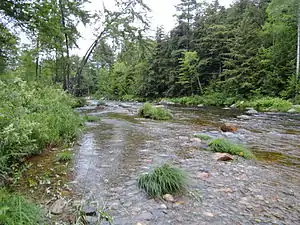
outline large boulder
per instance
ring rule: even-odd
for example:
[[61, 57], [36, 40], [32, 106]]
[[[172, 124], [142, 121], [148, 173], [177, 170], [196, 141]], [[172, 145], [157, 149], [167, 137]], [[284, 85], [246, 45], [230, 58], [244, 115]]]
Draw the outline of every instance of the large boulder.
[[229, 123], [224, 123], [226, 124], [222, 124], [220, 127], [221, 131], [226, 132], [233, 132], [237, 131], [238, 127], [237, 129], [237, 126]]

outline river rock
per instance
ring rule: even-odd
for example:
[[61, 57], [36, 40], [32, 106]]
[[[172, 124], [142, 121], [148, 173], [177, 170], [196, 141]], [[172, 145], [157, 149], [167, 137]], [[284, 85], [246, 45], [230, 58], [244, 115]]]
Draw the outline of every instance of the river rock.
[[250, 108], [249, 107], [248, 111], [245, 112], [248, 114], [256, 114], [259, 112], [255, 110], [256, 109]]
[[210, 212], [203, 212], [203, 215], [209, 217], [214, 217], [214, 214]]
[[251, 119], [251, 117], [247, 115], [241, 115], [237, 116], [237, 118], [245, 120], [247, 120]]
[[233, 104], [229, 107], [232, 108], [236, 108], [236, 104]]
[[145, 212], [141, 213], [140, 215], [138, 215], [136, 219], [139, 220], [144, 221], [146, 221], [144, 220], [149, 221], [153, 219], [153, 214], [149, 212]]
[[216, 159], [218, 161], [228, 161], [233, 160], [233, 159], [232, 155], [231, 155], [227, 153], [215, 153], [214, 155], [214, 159]]
[[118, 105], [121, 107], [126, 108], [131, 108], [132, 106], [128, 104], [122, 103]]
[[200, 104], [198, 105], [196, 106], [198, 107], [204, 107], [204, 104]]
[[88, 206], [84, 206], [83, 209], [83, 213], [84, 211], [85, 215], [90, 216], [96, 216], [97, 208], [95, 207]]
[[287, 111], [289, 113], [294, 113], [298, 111], [294, 108], [292, 108]]
[[229, 123], [224, 123], [226, 124], [222, 124], [220, 127], [221, 131], [226, 132], [233, 132], [237, 131], [237, 126]]
[[163, 194], [163, 199], [168, 202], [175, 202], [175, 201], [174, 197], [170, 194], [165, 194], [164, 196]]
[[210, 173], [208, 172], [201, 172], [196, 176], [202, 180], [204, 180], [210, 177]]
[[165, 108], [165, 106], [163, 105], [155, 105], [156, 108]]
[[67, 204], [67, 203], [68, 202], [63, 199], [59, 199], [55, 201], [50, 208], [50, 212], [55, 215], [58, 215], [63, 213], [64, 209]]

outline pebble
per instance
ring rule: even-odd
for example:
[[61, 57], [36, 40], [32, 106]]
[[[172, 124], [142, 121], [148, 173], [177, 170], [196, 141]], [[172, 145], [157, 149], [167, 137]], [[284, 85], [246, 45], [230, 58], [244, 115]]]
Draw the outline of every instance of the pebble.
[[170, 194], [165, 194], [164, 196], [163, 194], [163, 199], [167, 201], [168, 202], [175, 202], [175, 201], [174, 197]]

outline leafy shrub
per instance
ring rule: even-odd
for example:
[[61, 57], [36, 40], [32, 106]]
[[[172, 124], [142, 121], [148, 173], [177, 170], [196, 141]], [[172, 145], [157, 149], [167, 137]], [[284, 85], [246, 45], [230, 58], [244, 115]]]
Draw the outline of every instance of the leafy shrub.
[[21, 196], [14, 194], [10, 193], [4, 189], [0, 189], [0, 224], [3, 225], [34, 225], [39, 224], [40, 216], [40, 211], [39, 207], [27, 201]]
[[64, 151], [57, 154], [57, 160], [61, 162], [67, 162], [72, 160], [73, 156], [72, 152], [68, 151]]
[[0, 81], [0, 169], [0, 173], [5, 174], [9, 171], [9, 165], [31, 155], [40, 153], [45, 147], [51, 144], [60, 144], [71, 141], [78, 134], [81, 125], [83, 121], [79, 114], [76, 114], [72, 108], [75, 102], [73, 98], [60, 89], [53, 87], [41, 85], [34, 83], [29, 84], [17, 78], [17, 79], [5, 81]]
[[199, 139], [207, 141], [207, 140], [211, 140], [213, 138], [208, 135], [204, 134], [194, 134], [194, 137], [199, 138]]
[[245, 158], [253, 158], [253, 156], [251, 152], [246, 148], [244, 146], [233, 143], [223, 138], [219, 138], [212, 140], [208, 145], [210, 150], [214, 152], [229, 153], [233, 155], [237, 155], [241, 156]]
[[169, 166], [168, 164], [164, 164], [163, 166], [157, 168], [152, 172], [151, 173], [140, 176], [138, 183], [139, 188], [143, 189], [149, 196], [156, 197], [161, 197], [165, 194], [174, 194], [182, 192], [185, 189], [187, 181], [185, 174], [179, 169], [174, 167]]
[[160, 108], [156, 107], [149, 103], [145, 103], [141, 109], [139, 111], [139, 115], [145, 118], [150, 118], [156, 120], [167, 120], [172, 118], [172, 114], [170, 112], [163, 108]]
[[290, 101], [284, 100], [280, 98], [265, 97], [263, 98], [257, 99], [249, 101], [241, 102], [240, 102], [236, 105], [241, 108], [251, 107], [256, 109], [260, 111], [278, 111], [285, 112], [289, 110], [292, 106], [292, 104]]

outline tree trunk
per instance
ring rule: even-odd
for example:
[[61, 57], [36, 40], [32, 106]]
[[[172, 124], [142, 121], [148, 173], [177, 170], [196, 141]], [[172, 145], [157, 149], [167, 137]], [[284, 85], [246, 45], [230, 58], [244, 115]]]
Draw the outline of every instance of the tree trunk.
[[297, 47], [297, 58], [296, 73], [296, 83], [298, 82], [300, 62], [300, 5], [298, 8], [298, 32]]
[[35, 66], [36, 80], [39, 80], [39, 39], [37, 36], [36, 51], [36, 55]]

